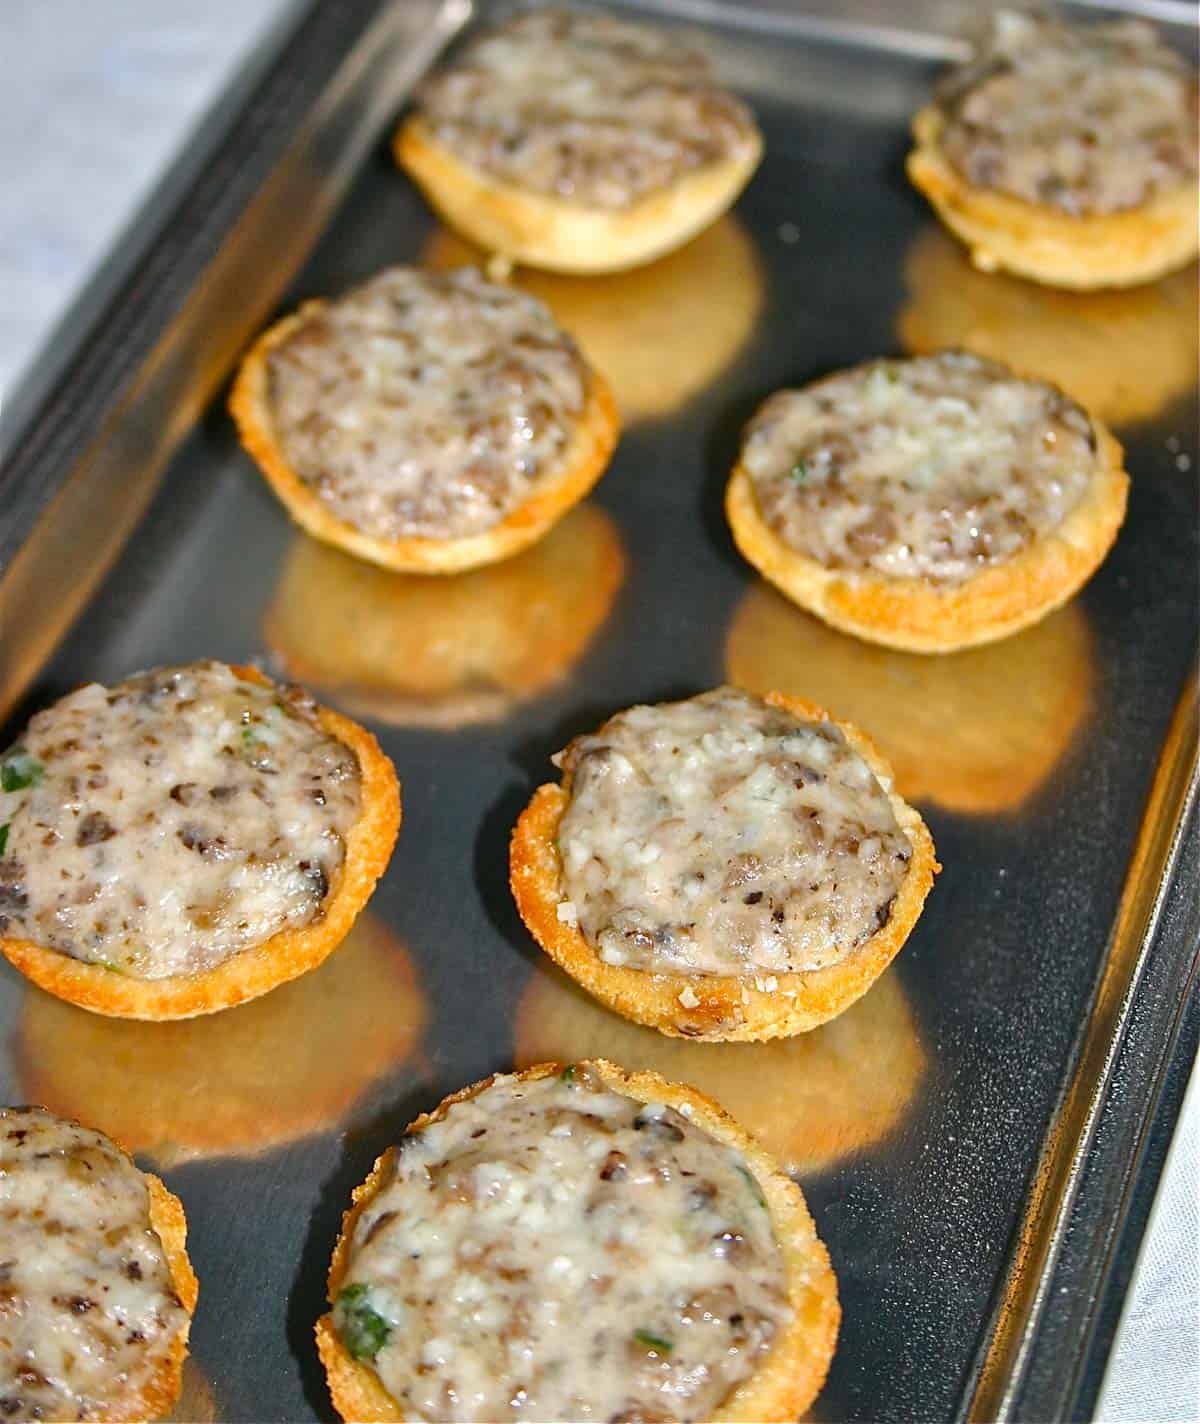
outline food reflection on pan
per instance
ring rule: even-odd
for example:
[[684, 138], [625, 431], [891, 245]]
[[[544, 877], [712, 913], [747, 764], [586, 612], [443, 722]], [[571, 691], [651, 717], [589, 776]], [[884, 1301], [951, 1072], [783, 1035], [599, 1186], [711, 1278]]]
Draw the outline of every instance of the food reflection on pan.
[[368, 912], [361, 916], [342, 945], [317, 969], [256, 1000], [219, 1014], [179, 1021], [155, 1023], [99, 1017], [33, 988], [26, 994], [16, 1037], [16, 1056], [24, 1098], [101, 1129], [131, 1152], [146, 1154], [162, 1167], [199, 1157], [250, 1154], [286, 1143], [331, 1126], [374, 1082], [415, 1055], [428, 1014], [409, 954], [377, 917]]
[[836, 631], [797, 608], [761, 580], [744, 595], [726, 635], [725, 666], [727, 680], [758, 693], [773, 689], [813, 699], [835, 715], [853, 721], [873, 739], [893, 767], [898, 792], [910, 801], [932, 801], [953, 812], [983, 814], [1015, 810], [1044, 783], [1073, 739], [1090, 706], [1094, 678], [1092, 641], [1085, 615], [1077, 599], [1035, 625], [1004, 641], [933, 658], [868, 644]]
[[564, 1061], [602, 1054], [629, 1070], [650, 1069], [674, 1081], [687, 1082], [713, 1098], [790, 1170], [800, 1175], [816, 1173], [883, 1140], [899, 1126], [916, 1096], [926, 1070], [926, 1057], [916, 1021], [893, 968], [841, 1016], [809, 1033], [763, 1043], [699, 1043], [667, 1037], [650, 1028], [621, 1019], [597, 1003], [555, 966], [538, 964], [518, 1004], [514, 1037], [517, 1068], [552, 1059]]
[[947, 347], [962, 347], [1009, 364], [1021, 374], [1051, 380], [1106, 423], [1120, 425], [1151, 418], [1169, 402], [1194, 387], [1198, 369], [1196, 331], [1197, 269], [1195, 265], [1148, 285], [1124, 290], [1077, 292], [1058, 290], [1002, 274], [985, 274], [973, 266], [963, 246], [938, 228], [922, 230], [906, 257], [905, 274], [909, 295], [898, 316], [898, 338], [905, 351], [923, 355]]
[[220, 1416], [213, 1390], [193, 1357], [188, 1357], [183, 1364], [181, 1392], [174, 1406], [163, 1418], [163, 1424], [217, 1424]]
[[[763, 306], [765, 289], [762, 268], [753, 242], [734, 216], [726, 216], [684, 247], [648, 265], [620, 273], [579, 277], [519, 268], [511, 280], [544, 302], [560, 323], [577, 341], [588, 359], [609, 381], [625, 422], [668, 415], [707, 387], [738, 355], [751, 334]], [[484, 253], [442, 227], [433, 234], [422, 257], [435, 270], [487, 262]]]
[[497, 720], [522, 701], [542, 693], [569, 674], [607, 618], [624, 577], [625, 558], [616, 525], [603, 509], [589, 503], [572, 511], [539, 544], [504, 562], [455, 576], [429, 577], [394, 573], [363, 562], [301, 534], [294, 538], [264, 622], [264, 635], [283, 672], [356, 714], [394, 725], [454, 727]]

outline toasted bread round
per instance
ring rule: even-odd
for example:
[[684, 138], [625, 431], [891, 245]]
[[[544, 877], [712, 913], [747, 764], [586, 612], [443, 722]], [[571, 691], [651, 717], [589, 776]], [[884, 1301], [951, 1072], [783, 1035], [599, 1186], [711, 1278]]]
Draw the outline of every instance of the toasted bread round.
[[354, 712], [391, 724], [452, 728], [497, 720], [521, 702], [540, 695], [568, 675], [603, 626], [625, 575], [625, 559], [618, 530], [607, 512], [590, 502], [574, 509], [538, 544], [507, 561], [446, 580], [394, 573], [372, 566], [300, 534], [294, 541], [264, 621], [265, 639], [287, 673]]
[[[400, 825], [400, 791], [394, 768], [370, 732], [332, 709], [317, 707], [320, 728], [354, 752], [361, 773], [361, 814], [346, 838], [344, 862], [328, 888], [323, 915], [302, 927], [283, 930], [229, 957], [213, 969], [195, 974], [141, 980], [95, 963], [84, 962], [29, 940], [0, 937], [0, 952], [31, 981], [57, 997], [97, 1013], [126, 1018], [159, 1020], [187, 1018], [224, 1009], [254, 998], [318, 966], [346, 936], [388, 863]], [[243, 679], [271, 687], [271, 681], [255, 668], [234, 666], [233, 671]]]
[[1055, 384], [1106, 423], [1119, 426], [1149, 419], [1196, 385], [1198, 361], [1196, 334], [1197, 274], [1195, 266], [1154, 283], [1127, 290], [1080, 292], [1058, 290], [1001, 274], [984, 275], [971, 264], [962, 245], [934, 225], [920, 233], [905, 257], [904, 272], [909, 295], [897, 318], [897, 336], [904, 349], [913, 354], [929, 354], [948, 347], [963, 347]]
[[544, 961], [535, 967], [518, 1004], [514, 1028], [514, 1052], [516, 1067], [577, 1055], [583, 1058], [602, 1051], [615, 1055], [627, 1067], [657, 1072], [672, 1081], [685, 1081], [722, 1102], [744, 1128], [790, 1173], [803, 1177], [821, 1173], [887, 1139], [905, 1121], [921, 1089], [929, 1065], [914, 1012], [892, 965], [873, 987], [837, 1018], [807, 1033], [763, 1043], [693, 1043], [614, 1016], [555, 965]]
[[[727, 214], [690, 242], [653, 263], [616, 274], [579, 276], [520, 267], [511, 280], [546, 304], [609, 382], [624, 422], [667, 416], [706, 389], [737, 357], [750, 337], [763, 306], [765, 278], [756, 248], [735, 214]], [[424, 248], [423, 261], [438, 270], [482, 263], [486, 254], [440, 225]], [[704, 301], [695, 300], [697, 290], [704, 292]]]
[[[627, 1072], [602, 1058], [583, 1063], [611, 1090], [639, 1102], [663, 1104], [679, 1110], [723, 1146], [740, 1152], [766, 1204], [777, 1245], [783, 1256], [792, 1318], [778, 1331], [760, 1367], [732, 1393], [711, 1417], [715, 1421], [792, 1421], [805, 1410], [822, 1388], [835, 1347], [840, 1316], [835, 1276], [800, 1190], [764, 1150], [712, 1100], [690, 1087], [666, 1081], [653, 1072]], [[326, 1313], [316, 1325], [318, 1350], [327, 1375], [334, 1404], [344, 1420], [401, 1421], [404, 1416], [372, 1368], [350, 1356], [334, 1329], [332, 1315]], [[395, 1149], [388, 1149], [355, 1193], [334, 1252], [329, 1275], [329, 1298], [332, 1304], [340, 1290], [347, 1268], [351, 1238], [358, 1220], [386, 1181]], [[491, 1077], [445, 1099], [432, 1113], [420, 1116], [408, 1131], [415, 1132], [444, 1116], [453, 1105], [478, 1094], [497, 1080]], [[524, 1069], [517, 1077], [529, 1081], [562, 1073], [562, 1063], [545, 1063]]]
[[167, 1167], [189, 1160], [264, 1152], [330, 1127], [383, 1076], [405, 1062], [418, 1049], [428, 1010], [410, 955], [369, 910], [360, 916], [338, 951], [316, 970], [233, 1012], [159, 1024], [100, 1017], [37, 991], [24, 996], [15, 1055], [24, 1094], [58, 1114], [91, 1121], [133, 1151]]
[[856, 728], [806, 700], [771, 691], [763, 700], [804, 721], [830, 721], [864, 760], [887, 795], [895, 819], [911, 847], [911, 858], [886, 923], [838, 962], [810, 971], [737, 975], [660, 973], [605, 962], [575, 924], [559, 916], [559, 905], [566, 901], [558, 840], [560, 823], [570, 801], [570, 784], [546, 784], [538, 788], [516, 824], [510, 850], [510, 884], [521, 917], [540, 947], [583, 988], [622, 1016], [671, 1036], [717, 1041], [765, 1040], [805, 1032], [839, 1015], [867, 991], [903, 946], [920, 914], [938, 867], [931, 838], [922, 818], [893, 791], [891, 770], [872, 743]]
[[584, 405], [571, 428], [567, 442], [549, 466], [538, 475], [524, 501], [482, 532], [443, 538], [421, 535], [386, 538], [364, 531], [338, 515], [294, 469], [279, 437], [271, 402], [269, 361], [272, 352], [332, 304], [322, 300], [310, 301], [261, 335], [243, 360], [228, 402], [243, 444], [294, 520], [311, 534], [358, 557], [396, 571], [429, 574], [450, 574], [508, 558], [539, 539], [594, 486], [606, 469], [619, 434], [619, 419], [609, 387], [599, 372], [587, 369]]
[[1079, 290], [1133, 286], [1152, 281], [1194, 260], [1200, 247], [1197, 218], [1200, 207], [1200, 184], [1193, 181], [1155, 195], [1142, 206], [1118, 212], [1075, 215], [968, 182], [944, 156], [939, 141], [946, 120], [937, 106], [923, 108], [912, 121], [916, 146], [905, 163], [910, 181], [926, 196], [946, 226], [968, 246], [973, 263], [983, 271], [1002, 269], [1047, 285]]
[[642, 265], [673, 251], [714, 223], [736, 200], [762, 158], [761, 138], [744, 153], [719, 160], [620, 210], [594, 208], [533, 192], [472, 167], [436, 139], [418, 114], [405, 118], [394, 139], [395, 158], [421, 188], [436, 211], [451, 226], [480, 247], [520, 263], [557, 272], [583, 274], [610, 273]]
[[[725, 512], [737, 547], [751, 564], [790, 599], [835, 627], [863, 639], [914, 652], [944, 653], [1002, 639], [1040, 620], [1075, 594], [1103, 562], [1124, 520], [1129, 481], [1120, 444], [1098, 420], [1081, 412], [1089, 422], [1095, 449], [1089, 478], [1079, 498], [1055, 527], [1040, 533], [1013, 555], [985, 565], [960, 581], [940, 583], [921, 577], [890, 577], [868, 568], [831, 568], [790, 546], [769, 524], [761, 511], [752, 477], [742, 457], [734, 468], [725, 493]], [[972, 360], [968, 353], [939, 353], [934, 359]]]
[[1081, 604], [1072, 602], [1010, 639], [934, 658], [863, 643], [830, 627], [795, 606], [769, 585], [757, 581], [740, 602], [725, 637], [725, 671], [729, 681], [761, 695], [775, 687], [787, 692], [810, 691], [825, 705], [835, 706], [872, 737], [893, 766], [898, 792], [913, 803], [930, 801], [957, 813], [991, 815], [1016, 810], [1046, 782], [1083, 724], [1092, 705], [1095, 676], [1092, 636]]
[[[121, 1145], [107, 1138], [104, 1145], [124, 1159], [124, 1166], [145, 1184], [147, 1226], [159, 1240], [168, 1280], [182, 1310], [182, 1319], [148, 1375], [132, 1387], [128, 1375], [121, 1376], [121, 1389], [99, 1407], [73, 1417], [113, 1424], [162, 1418], [180, 1398], [191, 1321], [198, 1297], [198, 1283], [186, 1250], [187, 1222], [181, 1201], [154, 1175], [140, 1171]], [[69, 1209], [72, 1228], [66, 1238], [70, 1252], [87, 1250], [87, 1202], [72, 1183]], [[37, 1369], [38, 1358], [27, 1359], [33, 1377], [27, 1382], [36, 1388], [71, 1389], [71, 1342], [54, 1340], [63, 1349], [63, 1376], [43, 1377]], [[17, 1139], [24, 1142], [33, 1123], [40, 1121], [56, 1129], [103, 1137], [71, 1120], [57, 1120], [36, 1109], [23, 1112], [26, 1129]], [[95, 1249], [100, 1250], [100, 1233], [108, 1227], [106, 1249], [118, 1244], [129, 1223], [122, 1223], [123, 1209], [118, 1209], [116, 1218], [107, 1214], [94, 1222]], [[37, 1207], [34, 1217], [48, 1226], [54, 1221], [56, 1201], [52, 1189]], [[102, 1185], [94, 1161], [75, 1161], [67, 1147], [67, 1165], [92, 1169], [83, 1176], [85, 1192], [89, 1181]], [[128, 1279], [136, 1283], [144, 1279], [135, 1258], [129, 1266]], [[87, 1314], [95, 1303], [78, 1298], [77, 1314]], [[89, 1258], [86, 1279], [94, 1281], [98, 1258]], [[37, 1403], [26, 1417], [41, 1418], [45, 1403]], [[28, 1204], [13, 1206], [8, 1214], [16, 1217], [29, 1210]], [[20, 1319], [30, 1307], [26, 1303], [12, 1301]], [[123, 1343], [126, 1348], [146, 1339], [133, 1335]], [[61, 1145], [41, 1155], [59, 1157]], [[54, 1306], [61, 1307], [67, 1302], [55, 1297]], [[15, 1178], [21, 1170], [19, 1166], [10, 1174]], [[106, 1269], [113, 1269], [116, 1262], [108, 1261]]]

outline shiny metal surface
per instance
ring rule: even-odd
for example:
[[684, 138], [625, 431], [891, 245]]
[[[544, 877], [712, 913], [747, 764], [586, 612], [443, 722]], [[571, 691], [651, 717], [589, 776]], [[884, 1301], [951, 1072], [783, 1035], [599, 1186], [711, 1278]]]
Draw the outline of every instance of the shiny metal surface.
[[[46, 412], [1, 478], [0, 531], [37, 555], [0, 580], [1, 693], [18, 720], [82, 679], [112, 680], [154, 662], [213, 655], [287, 671], [374, 726], [404, 779], [405, 821], [392, 864], [353, 937], [320, 971], [244, 1008], [184, 1025], [126, 1025], [86, 1015], [0, 973], [4, 1095], [74, 1113], [128, 1141], [184, 1199], [201, 1290], [186, 1418], [298, 1420], [331, 1416], [312, 1340], [330, 1250], [351, 1189], [410, 1118], [456, 1087], [515, 1061], [598, 1052], [699, 1082], [766, 1139], [801, 1179], [839, 1275], [845, 1316], [838, 1356], [813, 1416], [819, 1419], [1063, 1418], [1086, 1414], [1108, 1338], [1100, 1306], [1196, 974], [1195, 692], [1197, 550], [1194, 271], [1140, 292], [1072, 297], [974, 273], [902, 179], [906, 120], [932, 75], [924, 42], [885, 47], [704, 8], [712, 50], [761, 115], [768, 158], [733, 215], [688, 251], [626, 277], [527, 279], [609, 372], [628, 416], [622, 443], [594, 498], [534, 551], [460, 580], [411, 580], [360, 567], [295, 532], [242, 452], [213, 389], [270, 305], [338, 290], [392, 261], [458, 262], [470, 254], [437, 226], [383, 148], [398, 77], [388, 64], [350, 64], [361, 31], [400, 37], [419, 7], [345, 6], [336, 51], [302, 24], [288, 65], [297, 105], [275, 114], [282, 129], [306, 116], [309, 163], [292, 167], [283, 209], [234, 203], [166, 310], [149, 303], [131, 330], [127, 379], [108, 388], [90, 423], [53, 441]], [[808, 694], [868, 727], [929, 820], [945, 869], [906, 951], [868, 997], [831, 1026], [786, 1044], [709, 1046], [670, 1041], [610, 1017], [549, 971], [519, 924], [507, 890], [506, 841], [516, 814], [564, 741], [630, 701], [684, 695], [726, 678]], [[826, 630], [761, 585], [733, 551], [719, 504], [741, 423], [769, 390], [878, 353], [954, 342], [1045, 367], [1114, 421], [1134, 480], [1128, 522], [1112, 555], [1079, 599], [1040, 626], [995, 647], [933, 660], [872, 649]], [[76, 369], [104, 370], [109, 333], [99, 328]], [[161, 350], [174, 351], [176, 382], [154, 386]], [[68, 521], [54, 491], [75, 484], [78, 500]], [[119, 452], [124, 478], [94, 478]], [[87, 592], [135, 524], [94, 598]]]

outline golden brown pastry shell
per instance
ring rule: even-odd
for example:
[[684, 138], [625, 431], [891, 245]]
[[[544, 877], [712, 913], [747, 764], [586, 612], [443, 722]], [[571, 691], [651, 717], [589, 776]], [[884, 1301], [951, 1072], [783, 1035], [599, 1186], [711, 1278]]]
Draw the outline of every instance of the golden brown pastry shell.
[[[180, 1019], [225, 1009], [254, 998], [318, 966], [346, 936], [390, 859], [401, 819], [399, 785], [394, 768], [369, 731], [329, 708], [317, 707], [320, 729], [354, 751], [361, 773], [361, 814], [346, 838], [345, 860], [328, 891], [324, 915], [304, 927], [282, 930], [261, 943], [242, 950], [209, 971], [143, 980], [71, 957], [31, 941], [0, 938], [0, 952], [31, 981], [57, 997], [94, 1012], [124, 1018], [159, 1020]], [[236, 675], [266, 687], [274, 684], [255, 668], [235, 665]]]
[[[785, 1260], [788, 1295], [794, 1312], [791, 1322], [778, 1333], [760, 1369], [740, 1385], [712, 1417], [714, 1424], [772, 1424], [796, 1419], [821, 1391], [834, 1351], [840, 1319], [836, 1279], [799, 1187], [782, 1171], [769, 1154], [712, 1100], [689, 1086], [668, 1082], [653, 1072], [629, 1073], [602, 1058], [582, 1064], [595, 1072], [610, 1089], [640, 1102], [663, 1103], [688, 1112], [690, 1119], [720, 1143], [741, 1153], [765, 1198], [777, 1242]], [[334, 1330], [331, 1314], [325, 1314], [316, 1325], [317, 1345], [337, 1411], [347, 1421], [403, 1421], [404, 1415], [373, 1369], [348, 1355]], [[329, 1274], [329, 1300], [335, 1302], [346, 1272], [350, 1243], [357, 1221], [389, 1176], [394, 1148], [380, 1156], [367, 1180], [355, 1190], [335, 1248]], [[443, 1117], [452, 1105], [478, 1094], [495, 1082], [494, 1076], [449, 1096], [431, 1113], [418, 1117], [409, 1130], [414, 1132]], [[517, 1076], [529, 1082], [562, 1072], [562, 1063], [543, 1063], [522, 1070]]]
[[[838, 727], [885, 787], [895, 817], [912, 846], [912, 858], [886, 924], [838, 963], [814, 971], [771, 974], [765, 971], [744, 976], [658, 973], [605, 963], [579, 930], [558, 918], [557, 907], [564, 898], [557, 832], [570, 798], [570, 783], [541, 785], [517, 821], [510, 850], [510, 884], [521, 917], [540, 947], [583, 988], [620, 1015], [672, 1036], [723, 1042], [771, 1039], [809, 1030], [841, 1013], [871, 986], [903, 946], [919, 916], [938, 867], [930, 834], [919, 814], [892, 790], [892, 772], [873, 744], [859, 730], [806, 700], [771, 692], [764, 700], [804, 720], [827, 720]], [[686, 990], [698, 1001], [689, 1007], [679, 1000]], [[774, 978], [776, 988], [761, 987]]]

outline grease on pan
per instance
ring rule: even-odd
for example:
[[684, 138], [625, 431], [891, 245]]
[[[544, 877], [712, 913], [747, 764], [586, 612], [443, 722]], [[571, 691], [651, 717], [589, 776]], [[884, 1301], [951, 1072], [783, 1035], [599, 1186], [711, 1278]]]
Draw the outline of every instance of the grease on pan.
[[[735, 360], [751, 336], [763, 308], [765, 293], [764, 271], [754, 243], [735, 215], [727, 215], [682, 248], [646, 266], [620, 273], [583, 277], [519, 268], [511, 280], [547, 305], [561, 325], [576, 339], [590, 363], [608, 379], [623, 419], [629, 421], [666, 416], [699, 394]], [[479, 264], [484, 258], [480, 250], [441, 226], [430, 239], [422, 257], [426, 265], [440, 269]]]
[[538, 963], [519, 1000], [514, 1029], [515, 1064], [519, 1068], [550, 1059], [610, 1053], [631, 1070], [652, 1070], [670, 1079], [689, 1083], [718, 1100], [787, 1170], [803, 1176], [820, 1172], [884, 1140], [902, 1124], [924, 1081], [928, 1062], [918, 1026], [894, 967], [838, 1018], [804, 1035], [762, 1043], [700, 1044], [668, 1036], [618, 1017], [595, 1001], [556, 966]]
[[395, 573], [361, 561], [302, 534], [295, 538], [264, 621], [265, 641], [289, 676], [299, 677], [358, 714], [390, 724], [453, 727], [497, 720], [523, 701], [542, 694], [567, 676], [603, 627], [624, 577], [625, 558], [618, 530], [607, 512], [590, 503], [573, 510], [540, 543], [505, 562], [443, 579]]
[[1127, 290], [1080, 292], [1058, 290], [1002, 274], [983, 274], [971, 262], [964, 248], [939, 228], [921, 231], [906, 256], [904, 271], [909, 295], [897, 318], [898, 340], [911, 354], [929, 354], [946, 347], [961, 346], [1056, 384], [1107, 423], [1122, 425], [1147, 420], [1195, 386], [1198, 369], [1196, 330], [1197, 270], [1195, 265], [1145, 286]]
[[749, 588], [734, 614], [725, 641], [725, 677], [758, 694], [776, 687], [785, 692], [805, 691], [870, 734], [892, 765], [898, 790], [910, 801], [932, 801], [951, 811], [984, 814], [1015, 810], [1046, 781], [1084, 722], [1091, 707], [1095, 677], [1092, 637], [1080, 602], [1071, 602], [1035, 625], [1004, 641], [933, 658], [868, 644], [836, 630], [798, 608], [762, 580]]
[[14, 1046], [22, 1093], [60, 1114], [90, 1121], [134, 1151], [167, 1166], [193, 1158], [255, 1154], [330, 1127], [371, 1085], [415, 1055], [429, 1012], [409, 954], [377, 917], [368, 912], [360, 918], [337, 952], [315, 971], [280, 987], [274, 993], [221, 1014], [177, 1022], [141, 1023], [99, 1017], [32, 988], [26, 994]]

